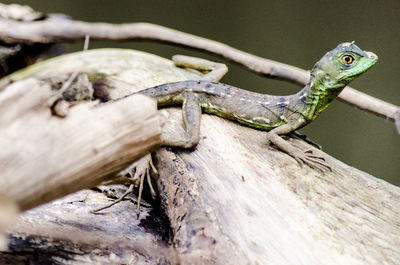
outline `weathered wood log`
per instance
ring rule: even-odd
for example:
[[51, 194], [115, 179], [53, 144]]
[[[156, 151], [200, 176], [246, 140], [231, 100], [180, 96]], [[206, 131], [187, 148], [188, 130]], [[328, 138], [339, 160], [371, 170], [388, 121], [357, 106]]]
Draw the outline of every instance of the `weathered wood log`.
[[[106, 97], [115, 98], [158, 82], [162, 83], [201, 77], [199, 73], [174, 67], [172, 62], [153, 55], [132, 51], [112, 49], [99, 51], [91, 51], [65, 56], [44, 62], [18, 72], [0, 81], [5, 82], [0, 95], [2, 99], [0, 123], [1, 147], [0, 155], [2, 166], [6, 166], [0, 175], [2, 190], [8, 197], [0, 197], [0, 229], [4, 231], [13, 221], [15, 225], [9, 231], [9, 251], [0, 253], [0, 264], [18, 264], [32, 261], [36, 264], [51, 263], [108, 264], [137, 262], [146, 264], [175, 263], [174, 252], [168, 248], [169, 225], [157, 208], [146, 206], [141, 207], [141, 217], [138, 221], [132, 203], [124, 201], [107, 211], [107, 215], [89, 213], [94, 209], [111, 203], [105, 195], [89, 190], [73, 195], [24, 213], [15, 224], [16, 206], [12, 202], [16, 201], [23, 210], [83, 188], [93, 187], [117, 170], [121, 170], [126, 162], [135, 160], [133, 155], [143, 155], [159, 143], [160, 123], [155, 117], [156, 108], [154, 100], [137, 96], [93, 109], [94, 103], [87, 103], [70, 108], [65, 119], [51, 115], [48, 97], [60, 92], [50, 91], [49, 84], [67, 81], [72, 75], [83, 72], [91, 79], [95, 93], [109, 92]], [[82, 152], [96, 148], [99, 152], [90, 154], [87, 160], [81, 159]], [[63, 168], [67, 170], [52, 174], [53, 179], [46, 178], [46, 172]], [[109, 151], [102, 161], [98, 160], [101, 147]], [[77, 138], [67, 139], [68, 134], [61, 129], [68, 129]], [[79, 144], [78, 155], [73, 152], [72, 143]], [[9, 156], [20, 159], [17, 163], [8, 163]], [[127, 145], [133, 139], [140, 140], [141, 144]], [[28, 80], [20, 81], [33, 76], [43, 81]], [[67, 142], [56, 149], [54, 143]], [[24, 126], [33, 126], [29, 134]], [[139, 132], [145, 129], [149, 130], [144, 136]], [[126, 133], [130, 133], [123, 139], [119, 138]], [[65, 164], [69, 162], [73, 162], [70, 168]], [[84, 177], [83, 172], [92, 173]], [[95, 127], [97, 120], [102, 122]], [[55, 162], [46, 164], [49, 159]], [[27, 174], [30, 179], [24, 180]]]
[[[9, 232], [9, 250], [0, 253], [0, 264], [88, 264], [176, 264], [173, 250], [168, 245], [168, 219], [163, 219], [158, 210], [148, 206], [142, 207], [140, 219], [136, 218], [136, 205], [127, 200], [115, 205], [102, 214], [94, 214], [89, 212], [99, 206], [109, 204], [110, 200], [102, 193], [91, 190], [83, 190], [53, 202], [23, 213]], [[122, 194], [126, 187], [116, 185], [111, 187], [118, 195]]]
[[[318, 150], [313, 150], [324, 156], [334, 171], [329, 173], [317, 172], [305, 166], [301, 167], [289, 156], [268, 145], [263, 133], [213, 116], [202, 115], [201, 142], [193, 151], [174, 148], [161, 148], [156, 152], [154, 161], [159, 171], [159, 177], [155, 176], [159, 192], [159, 199], [164, 207], [170, 224], [159, 225], [158, 230], [171, 228], [170, 248], [160, 247], [167, 239], [158, 240], [154, 230], [143, 232], [143, 220], [115, 227], [112, 220], [118, 216], [117, 223], [134, 214], [133, 205], [126, 202], [105, 211], [101, 218], [97, 214], [79, 218], [83, 212], [93, 208], [93, 203], [83, 195], [80, 199], [63, 200], [23, 214], [16, 225], [10, 231], [10, 239], [22, 238], [19, 243], [12, 245], [14, 250], [0, 255], [0, 259], [13, 257], [24, 258], [23, 250], [34, 249], [36, 256], [47, 257], [46, 261], [64, 260], [54, 254], [61, 249], [71, 249], [70, 264], [89, 264], [94, 261], [99, 262], [101, 256], [107, 255], [109, 264], [130, 260], [124, 249], [133, 250], [138, 258], [138, 263], [206, 264], [395, 264], [400, 258], [400, 189], [344, 164]], [[131, 89], [135, 90], [167, 82], [199, 77], [198, 74], [173, 67], [171, 62], [151, 55], [120, 50], [103, 50], [86, 52], [57, 58], [30, 68], [28, 74], [21, 72], [2, 80], [6, 83], [33, 75], [41, 79], [68, 74], [85, 64], [87, 68], [82, 69], [95, 82], [101, 75], [102, 83], [116, 89], [110, 90], [111, 99], [126, 94]], [[181, 133], [181, 110], [162, 110], [164, 122], [163, 133]], [[116, 237], [126, 239], [126, 243], [107, 252]], [[313, 148], [299, 139], [289, 139], [301, 148]], [[144, 242], [157, 242], [153, 249], [135, 239], [135, 235], [140, 235]], [[50, 223], [55, 227], [66, 228], [66, 232], [56, 233], [56, 229], [45, 232]], [[31, 239], [39, 239], [48, 247], [30, 245]], [[58, 60], [62, 60], [63, 70], [53, 66]], [[145, 208], [142, 218], [153, 219]], [[113, 65], [112, 58], [117, 62], [123, 58], [123, 64]], [[91, 261], [82, 262], [89, 256], [93, 257]], [[80, 237], [72, 236], [80, 233], [87, 236]], [[63, 242], [51, 242], [55, 237]], [[107, 202], [95, 201], [96, 206]], [[27, 226], [34, 221], [36, 225], [32, 227]], [[70, 211], [65, 209], [72, 204]], [[93, 191], [87, 191], [90, 197]]]
[[48, 84], [31, 79], [9, 85], [0, 95], [0, 124], [1, 128], [0, 133], [0, 166], [2, 170], [0, 177], [0, 193], [14, 202], [23, 211], [85, 188], [95, 187], [108, 177], [122, 170], [135, 160], [141, 157], [158, 146], [161, 142], [161, 126], [158, 115], [155, 101], [139, 95], [116, 102], [113, 106], [108, 104], [94, 109], [94, 103], [79, 104], [69, 109], [66, 117], [62, 118], [52, 115], [52, 111], [48, 103], [51, 97], [51, 91]]
[[[298, 139], [289, 139], [296, 145], [305, 149], [312, 148], [314, 152], [325, 157], [333, 172], [323, 173], [299, 166], [292, 158], [268, 145], [263, 132], [255, 130], [209, 115], [203, 115], [201, 130], [202, 141], [193, 152], [163, 148], [156, 152], [155, 164], [161, 170], [157, 183], [162, 197], [165, 202], [173, 233], [172, 241], [178, 252], [182, 264], [383, 264], [397, 264], [400, 259], [400, 188], [344, 164]], [[179, 120], [180, 112], [168, 112], [168, 120]]]

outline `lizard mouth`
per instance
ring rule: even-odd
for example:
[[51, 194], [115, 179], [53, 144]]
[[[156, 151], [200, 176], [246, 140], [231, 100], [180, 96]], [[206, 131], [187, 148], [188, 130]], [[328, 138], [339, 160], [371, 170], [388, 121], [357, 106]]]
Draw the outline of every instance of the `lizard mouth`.
[[378, 57], [375, 53], [366, 51], [365, 53], [367, 54], [368, 58], [376, 60], [375, 61], [375, 63], [378, 59]]
[[370, 62], [365, 65], [364, 69], [361, 70], [359, 74], [363, 73], [369, 69], [377, 63], [378, 59], [378, 57], [375, 53], [371, 52], [366, 52], [367, 55], [370, 60], [368, 61]]

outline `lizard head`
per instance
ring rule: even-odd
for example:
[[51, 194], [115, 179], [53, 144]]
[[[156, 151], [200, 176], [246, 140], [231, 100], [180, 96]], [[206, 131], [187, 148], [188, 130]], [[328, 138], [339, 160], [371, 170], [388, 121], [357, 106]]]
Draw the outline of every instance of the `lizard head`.
[[334, 49], [326, 54], [317, 62], [312, 71], [312, 76], [317, 78], [324, 84], [326, 88], [333, 87], [343, 87], [360, 75], [372, 67], [377, 62], [378, 58], [374, 53], [361, 50], [358, 46], [353, 43], [344, 43], [340, 44]]
[[316, 63], [311, 72], [311, 77], [308, 85], [311, 90], [310, 96], [312, 104], [307, 115], [312, 120], [316, 118], [322, 110], [323, 110], [334, 100], [347, 84], [372, 67], [377, 62], [378, 58], [373, 52], [367, 52], [362, 50], [352, 42], [339, 44], [336, 48], [326, 54]]

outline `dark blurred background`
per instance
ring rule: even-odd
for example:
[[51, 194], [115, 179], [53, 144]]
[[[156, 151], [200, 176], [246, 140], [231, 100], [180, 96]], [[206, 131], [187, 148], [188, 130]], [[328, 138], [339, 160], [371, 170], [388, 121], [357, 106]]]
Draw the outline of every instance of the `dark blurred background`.
[[[151, 22], [226, 43], [232, 46], [257, 55], [308, 69], [326, 52], [342, 42], [354, 40], [362, 49], [375, 52], [379, 57], [379, 62], [374, 68], [351, 84], [351, 86], [383, 100], [400, 105], [400, 52], [400, 0], [374, 1], [359, 0], [347, 1], [272, 1], [268, 0], [248, 1], [211, 1], [207, 0], [197, 1], [147, 1], [121, 0], [115, 1], [87, 0], [82, 1], [64, 0], [32, 0], [30, 1], [3, 1], [3, 3], [16, 3], [29, 5], [35, 9], [47, 13], [64, 13], [75, 19], [96, 22], [112, 22], [116, 23], [137, 22]], [[350, 165], [400, 186], [400, 136], [396, 131], [393, 123], [356, 109], [337, 100], [313, 123], [301, 130], [312, 139], [322, 145], [325, 152]], [[249, 90], [271, 94], [289, 94], [300, 90], [298, 86], [285, 82], [267, 79], [251, 73], [236, 65], [228, 63], [230, 70], [223, 82]], [[92, 41], [89, 48], [110, 47], [120, 47], [141, 50], [154, 53], [168, 58], [177, 53], [202, 57], [224, 62], [221, 58], [179, 47], [175, 47], [164, 44], [139, 41], [123, 42], [101, 41]], [[82, 50], [82, 42], [67, 45], [67, 52]]]

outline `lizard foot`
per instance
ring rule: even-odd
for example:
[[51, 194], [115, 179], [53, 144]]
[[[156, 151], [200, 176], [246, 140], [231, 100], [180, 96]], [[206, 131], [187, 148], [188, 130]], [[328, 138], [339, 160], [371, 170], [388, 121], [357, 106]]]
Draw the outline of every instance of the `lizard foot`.
[[181, 55], [175, 55], [171, 58], [176, 66], [189, 68], [208, 73], [202, 77], [202, 80], [213, 81], [218, 81], [227, 73], [228, 69], [226, 65], [221, 63], [218, 63], [207, 60], [200, 58], [193, 57]]
[[325, 163], [325, 158], [324, 158], [320, 156], [314, 155], [312, 150], [307, 150], [303, 151], [297, 150], [290, 153], [290, 155], [301, 165], [307, 164], [309, 166], [314, 169], [318, 170], [322, 172], [328, 171], [332, 171], [331, 167]]
[[158, 174], [158, 172], [155, 167], [152, 161], [151, 154], [148, 154], [134, 163], [128, 168], [119, 173], [125, 175], [130, 175], [131, 180], [132, 184], [129, 187], [127, 191], [119, 198], [113, 202], [105, 206], [99, 208], [92, 211], [92, 214], [108, 208], [118, 203], [124, 199], [128, 195], [133, 192], [134, 187], [139, 184], [139, 190], [137, 202], [137, 208], [136, 212], [138, 218], [140, 213], [140, 208], [144, 182], [145, 177], [149, 185], [151, 195], [154, 199], [156, 195], [153, 187], [151, 182], [150, 169], [155, 173]]
[[131, 176], [133, 175], [133, 180], [138, 179], [140, 180], [138, 198], [137, 211], [136, 209], [137, 218], [139, 218], [140, 210], [140, 204], [143, 190], [144, 182], [145, 177], [146, 179], [150, 189], [150, 191], [152, 198], [155, 198], [156, 194], [152, 185], [150, 171], [151, 168], [155, 174], [159, 174], [155, 167], [152, 161], [152, 157], [151, 154], [149, 154], [140, 159], [132, 165]]

